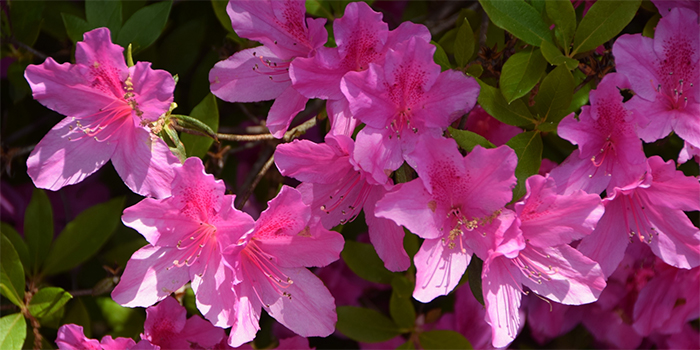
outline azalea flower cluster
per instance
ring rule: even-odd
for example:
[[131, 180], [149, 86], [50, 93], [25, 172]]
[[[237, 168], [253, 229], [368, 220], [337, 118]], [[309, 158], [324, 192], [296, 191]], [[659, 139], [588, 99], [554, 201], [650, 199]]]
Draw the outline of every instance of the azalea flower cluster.
[[[496, 122], [476, 105], [480, 90], [476, 80], [456, 70], [443, 70], [434, 62], [430, 31], [423, 25], [406, 22], [392, 30], [366, 2], [348, 3], [344, 15], [333, 22], [334, 47], [328, 47], [325, 19], [307, 18], [304, 0], [280, 1], [230, 1], [226, 9], [237, 35], [263, 45], [241, 51], [215, 65], [209, 74], [212, 94], [230, 103], [274, 100], [266, 124], [274, 138], [282, 138], [309, 99], [325, 100], [330, 126], [323, 144], [301, 139], [278, 145], [273, 158], [280, 173], [302, 182], [295, 188], [284, 185], [256, 220], [234, 207], [235, 195], [227, 194], [224, 182], [207, 173], [199, 157], [180, 162], [156, 134], [173, 101], [174, 81], [170, 74], [141, 61], [129, 68], [106, 28], [91, 30], [76, 47], [76, 64], [57, 64], [52, 58], [24, 72], [36, 100], [67, 117], [46, 135], [28, 158], [28, 172], [37, 187], [55, 190], [81, 181], [110, 160], [129, 189], [148, 198], [124, 210], [122, 222], [142, 234], [148, 244], [133, 254], [111, 298], [127, 307], [150, 307], [140, 342], [121, 338], [87, 339], [78, 326], [62, 326], [57, 342], [60, 348], [130, 349], [239, 347], [255, 338], [262, 310], [299, 336], [329, 336], [336, 329], [336, 300], [324, 283], [306, 267], [324, 267], [339, 259], [345, 239], [332, 228], [353, 221], [363, 211], [371, 243], [389, 271], [416, 270], [413, 298], [424, 304], [456, 290], [455, 316], [446, 317], [438, 328], [461, 330], [476, 347], [508, 347], [523, 327], [525, 316], [532, 319], [533, 334], [544, 340], [560, 335], [582, 321], [600, 341], [623, 347], [638, 347], [643, 337], [651, 337], [661, 346], [674, 346], [674, 333], [693, 334], [686, 322], [699, 317], [700, 298], [687, 287], [663, 294], [668, 283], [700, 283], [700, 233], [684, 212], [700, 210], [700, 183], [657, 155], [647, 158], [641, 144], [666, 137], [672, 130], [686, 141], [678, 162], [700, 157], [700, 45], [697, 34], [698, 14], [686, 8], [672, 8], [659, 21], [654, 38], [625, 34], [612, 45], [618, 72], [608, 74], [590, 94], [590, 105], [562, 119], [557, 134], [579, 147], [560, 165], [525, 179], [526, 195], [513, 201], [518, 156], [503, 142], [521, 131]], [[448, 127], [468, 113], [468, 128], [481, 133], [499, 147], [474, 149], [464, 155], [453, 138], [444, 135]], [[481, 279], [484, 309], [460, 282], [473, 259], [483, 260]], [[197, 308], [208, 322], [196, 316], [186, 320], [184, 310], [170, 295], [189, 283], [195, 294]], [[620, 309], [633, 320], [624, 328], [631, 338], [621, 340], [604, 328]], [[412, 260], [404, 248], [404, 228], [424, 240]], [[535, 295], [556, 302], [548, 315]], [[484, 322], [466, 321], [459, 314], [471, 310]], [[418, 175], [399, 184], [395, 172]], [[620, 91], [631, 91], [634, 96], [626, 102]], [[556, 323], [556, 316], [576, 321]], [[228, 339], [222, 328], [231, 328]]]

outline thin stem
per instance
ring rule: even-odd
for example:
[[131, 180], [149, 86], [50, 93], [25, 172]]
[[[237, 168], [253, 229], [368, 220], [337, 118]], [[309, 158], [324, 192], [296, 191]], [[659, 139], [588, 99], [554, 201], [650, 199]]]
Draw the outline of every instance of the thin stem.
[[[252, 135], [224, 134], [216, 133], [217, 137], [221, 140], [244, 142], [267, 140], [272, 140], [276, 139], [272, 134], [268, 133], [264, 134]], [[317, 122], [315, 117], [314, 117], [292, 129], [286, 132], [282, 139], [284, 141], [289, 141], [295, 138], [304, 133], [309, 129], [316, 125]]]
[[274, 153], [272, 154], [257, 174], [248, 188], [248, 189], [241, 198], [237, 206], [236, 207], [241, 210], [258, 184], [262, 178], [267, 172], [270, 168], [274, 162]]

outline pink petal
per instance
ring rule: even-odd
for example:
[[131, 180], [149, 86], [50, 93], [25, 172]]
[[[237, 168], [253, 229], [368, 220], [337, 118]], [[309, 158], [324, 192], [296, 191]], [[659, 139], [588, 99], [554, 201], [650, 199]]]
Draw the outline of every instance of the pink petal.
[[262, 239], [269, 238], [273, 238], [283, 235], [293, 236], [298, 234], [304, 230], [310, 218], [311, 213], [309, 207], [303, 203], [299, 191], [288, 186], [283, 186], [278, 195], [273, 199], [268, 202], [268, 209], [262, 212], [255, 226], [255, 231], [254, 236]]
[[311, 227], [308, 226], [295, 235], [280, 235], [261, 238], [256, 242], [258, 247], [266, 253], [274, 257], [274, 262], [281, 267], [287, 268], [302, 267], [320, 267], [325, 266], [339, 259], [344, 244], [344, 240], [343, 236], [336, 232], [327, 230], [319, 225], [315, 225]]
[[413, 259], [417, 270], [416, 277], [416, 286], [413, 293], [413, 297], [420, 302], [427, 303], [439, 296], [448, 294], [457, 286], [468, 265], [471, 258], [471, 253], [462, 251], [458, 249], [445, 249], [445, 244], [439, 239], [426, 239]]
[[340, 82], [342, 78], [349, 70], [338, 64], [342, 61], [337, 48], [320, 47], [314, 56], [307, 58], [301, 57], [294, 59], [290, 66], [289, 75], [293, 83], [294, 88], [303, 95], [309, 98], [316, 98], [328, 100], [334, 100], [345, 99], [340, 89]]
[[118, 350], [131, 349], [137, 344], [133, 339], [129, 338], [117, 337], [119, 338], [114, 339], [109, 335], [102, 337], [100, 343], [103, 350]]
[[172, 297], [167, 297], [156, 305], [147, 308], [146, 312], [147, 316], [144, 325], [144, 332], [149, 338], [154, 337], [158, 337], [160, 332], [171, 333], [179, 333], [184, 329], [187, 317], [186, 309], [176, 300]]
[[443, 130], [458, 118], [465, 114], [475, 106], [480, 89], [478, 84], [475, 79], [466, 76], [460, 72], [448, 70], [440, 74], [425, 98], [425, 102], [420, 111], [427, 112], [424, 118], [426, 127], [434, 127]]
[[617, 63], [617, 71], [626, 76], [629, 80], [636, 94], [642, 98], [651, 101], [655, 99], [657, 95], [656, 88], [659, 83], [656, 73], [656, 68], [653, 64], [657, 58], [654, 49], [654, 39], [649, 38], [638, 35], [631, 35], [627, 34], [619, 37], [613, 45], [613, 53]]
[[[236, 289], [233, 289], [232, 284], [234, 279], [232, 270], [226, 265], [218, 254], [214, 254], [205, 262], [197, 262], [206, 266], [202, 275], [194, 274], [190, 273], [192, 280], [191, 286], [196, 296], [196, 303], [197, 307], [205, 318], [209, 320], [214, 326], [225, 328], [231, 326], [236, 327], [242, 316], [238, 310], [241, 304], [246, 302], [246, 296], [238, 295]], [[253, 321], [245, 321], [239, 326], [248, 329], [252, 329], [253, 336], [258, 329], [259, 309], [259, 303], [258, 305], [257, 318]]]
[[82, 326], [71, 324], [65, 324], [60, 327], [57, 334], [56, 343], [60, 350], [101, 350], [102, 348], [97, 340], [87, 338], [84, 334]]
[[642, 190], [650, 199], [653, 204], [660, 206], [687, 211], [695, 211], [700, 210], [700, 185], [695, 177], [689, 176], [685, 176], [682, 171], [677, 170], [673, 161], [664, 162], [660, 156], [651, 156], [648, 161], [651, 168], [653, 179], [653, 185]]
[[503, 257], [496, 257], [485, 261], [482, 273], [482, 286], [486, 311], [486, 322], [491, 325], [492, 333], [492, 345], [495, 347], [504, 347], [510, 344], [516, 337], [521, 324], [520, 316], [518, 310], [522, 299], [521, 292], [518, 285], [514, 284], [519, 282], [513, 280], [512, 275], [507, 265], [509, 263], [507, 258]]
[[382, 199], [378, 201], [374, 212], [377, 217], [389, 219], [393, 221], [397, 224], [405, 227], [422, 238], [431, 239], [435, 239], [441, 237], [443, 233], [439, 230], [443, 225], [444, 217], [436, 215], [434, 209], [436, 204], [419, 179], [417, 179], [409, 182], [397, 185], [392, 191], [387, 193]]
[[668, 264], [679, 268], [688, 269], [696, 267], [700, 265], [700, 230], [696, 227], [693, 224], [683, 211], [654, 205], [651, 204], [654, 202], [648, 202], [647, 213], [650, 223], [656, 228], [656, 234], [649, 244], [655, 254]]
[[124, 49], [120, 46], [112, 43], [109, 29], [102, 27], [84, 33], [83, 37], [83, 41], [76, 44], [76, 49], [75, 53], [76, 63], [90, 66], [97, 62], [102, 66], [107, 66], [123, 74], [127, 69], [123, 54]]
[[376, 183], [382, 184], [387, 182], [388, 174], [397, 169], [403, 164], [404, 160], [402, 156], [402, 141], [395, 137], [390, 137], [393, 132], [385, 129], [376, 129], [366, 126], [357, 134], [355, 148], [353, 153], [353, 157], [356, 161], [359, 167], [371, 174]]
[[207, 349], [211, 348], [220, 342], [226, 335], [224, 329], [215, 327], [209, 322], [196, 315], [194, 315], [188, 319], [184, 328], [180, 335], [181, 338], [186, 340], [192, 348], [192, 344], [196, 344], [203, 348]]
[[257, 332], [260, 328], [258, 324], [259, 322], [262, 304], [259, 297], [250, 285], [242, 283], [234, 286], [235, 298], [235, 308], [231, 309], [234, 313], [235, 321], [231, 329], [228, 341], [228, 344], [233, 347], [238, 347], [254, 339]]
[[175, 247], [178, 240], [199, 228], [199, 223], [186, 216], [181, 215], [180, 208], [175, 207], [172, 198], [161, 200], [146, 198], [140, 202], [124, 210], [122, 220], [126, 226], [133, 228], [143, 235], [149, 243], [153, 245]]
[[308, 98], [304, 97], [291, 86], [288, 86], [277, 98], [271, 107], [267, 118], [266, 125], [275, 138], [282, 138], [284, 135], [295, 116], [305, 108]]
[[405, 251], [403, 243], [404, 233], [403, 228], [399, 226], [389, 219], [377, 217], [375, 213], [377, 201], [383, 197], [387, 190], [380, 186], [373, 186], [364, 206], [365, 218], [368, 228], [370, 240], [377, 253], [384, 263], [384, 266], [391, 271], [404, 271], [408, 269], [411, 264], [409, 256]]
[[594, 261], [598, 262], [602, 270], [606, 277], [610, 276], [615, 270], [622, 260], [625, 251], [629, 243], [629, 234], [624, 224], [624, 218], [627, 214], [623, 200], [624, 194], [619, 194], [617, 198], [604, 201], [605, 207], [605, 213], [601, 218], [595, 230], [588, 236], [582, 239], [578, 247], [579, 251]]
[[[173, 100], [173, 92], [175, 88], [175, 82], [172, 76], [166, 70], [152, 70], [150, 62], [137, 62], [133, 67], [129, 68], [133, 90], [137, 104], [135, 114], [139, 117], [149, 121], [155, 121], [160, 116], [168, 111]], [[143, 113], [139, 115], [139, 111]]]
[[[295, 140], [289, 143], [279, 145], [275, 152], [275, 162], [281, 174], [288, 177], [292, 177], [300, 181], [322, 184], [335, 184], [345, 176], [347, 172], [352, 171], [349, 161], [349, 154], [354, 148], [354, 142], [348, 137], [344, 135], [336, 137], [326, 136], [326, 143], [317, 144], [307, 140]], [[331, 142], [337, 139], [342, 142]]]

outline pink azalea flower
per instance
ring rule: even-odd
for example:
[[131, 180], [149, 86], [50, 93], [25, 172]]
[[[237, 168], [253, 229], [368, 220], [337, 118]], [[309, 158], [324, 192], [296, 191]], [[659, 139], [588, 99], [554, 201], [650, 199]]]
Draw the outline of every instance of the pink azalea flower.
[[534, 294], [524, 297], [524, 304], [527, 315], [527, 324], [533, 339], [540, 345], [544, 345], [550, 342], [550, 341], [571, 331], [581, 322], [583, 308], [557, 303], [553, 303]]
[[229, 327], [236, 321], [231, 315], [237, 298], [231, 287], [233, 280], [233, 272], [225, 266], [221, 256], [223, 250], [251, 231], [255, 224], [250, 216], [235, 209], [233, 205], [235, 195], [225, 195], [225, 186], [222, 180], [215, 181], [213, 176], [205, 173], [201, 160], [194, 157], [189, 159], [177, 170], [172, 187], [172, 196], [164, 199], [146, 199], [124, 210], [122, 220], [127, 226], [138, 230], [150, 244], [134, 253], [127, 265], [119, 283], [112, 293], [112, 298], [121, 305], [132, 307], [147, 307], [165, 298], [191, 280], [198, 308], [216, 327]]
[[294, 60], [290, 67], [290, 75], [295, 89], [307, 98], [318, 98], [328, 100], [327, 104], [332, 124], [331, 132], [352, 135], [357, 121], [350, 114], [348, 103], [341, 91], [340, 86], [341, 79], [349, 71], [363, 71], [369, 68], [369, 63], [383, 64], [386, 53], [397, 44], [415, 36], [430, 42], [431, 35], [426, 26], [404, 21], [396, 30], [389, 31], [387, 24], [382, 21], [382, 14], [374, 11], [365, 2], [352, 2], [347, 5], [344, 15], [333, 23], [334, 36], [337, 48], [319, 47], [315, 56]]
[[84, 334], [83, 327], [75, 324], [63, 324], [58, 331], [56, 341], [59, 350], [122, 350], [134, 348], [136, 343], [133, 339], [120, 337], [115, 339], [108, 335], [103, 337], [99, 342], [95, 339], [89, 339]]
[[485, 149], [477, 147], [465, 157], [461, 156], [453, 139], [420, 139], [412, 155], [420, 178], [398, 185], [377, 202], [375, 215], [389, 219], [426, 239], [413, 260], [417, 269], [416, 284], [413, 297], [422, 302], [428, 302], [441, 295], [445, 295], [454, 289], [465, 271], [473, 253], [485, 258], [491, 241], [500, 236], [513, 220], [513, 215], [498, 215], [512, 196], [512, 188], [516, 182], [514, 171], [517, 159], [512, 149], [504, 146], [494, 149]]
[[255, 102], [275, 99], [267, 117], [267, 126], [275, 137], [281, 138], [287, 130], [294, 116], [304, 108], [308, 99], [300, 94], [293, 88], [289, 75], [290, 64], [295, 57], [309, 57], [327, 41], [327, 33], [324, 27], [325, 19], [305, 19], [306, 8], [304, 0], [287, 0], [283, 1], [263, 0], [251, 0], [247, 1], [230, 1], [227, 7], [227, 12], [231, 19], [233, 28], [240, 37], [261, 42], [263, 46], [240, 51], [227, 59], [216, 64], [209, 73], [212, 94], [228, 102]]
[[560, 193], [567, 194], [580, 189], [590, 193], [599, 193], [607, 188], [610, 193], [614, 187], [622, 187], [639, 179], [646, 170], [645, 157], [642, 147], [642, 143], [636, 132], [635, 115], [626, 109], [618, 88], [627, 88], [629, 84], [623, 75], [611, 73], [605, 76], [596, 89], [590, 92], [590, 106], [583, 106], [577, 121], [573, 113], [559, 123], [558, 132], [561, 137], [579, 146], [561, 166], [552, 170], [551, 175], [557, 182]]
[[577, 248], [584, 254], [599, 263], [607, 277], [614, 271], [624, 256], [625, 249], [630, 243], [637, 244], [642, 243], [649, 244], [653, 252], [667, 264], [680, 268], [688, 269], [700, 265], [700, 230], [694, 226], [684, 211], [700, 210], [700, 185], [696, 178], [684, 176], [682, 172], [676, 170], [673, 161], [665, 163], [660, 157], [654, 156], [648, 159], [650, 170], [643, 179], [629, 186], [614, 189], [604, 201], [606, 210], [597, 227], [591, 235], [584, 238]]
[[57, 112], [68, 116], [51, 129], [33, 150], [27, 162], [28, 173], [37, 187], [54, 190], [79, 182], [100, 168], [110, 159], [122, 179], [131, 190], [141, 195], [160, 197], [168, 196], [175, 166], [180, 162], [170, 151], [167, 145], [145, 126], [168, 110], [173, 100], [174, 80], [170, 74], [162, 70], [152, 70], [148, 62], [139, 62], [132, 67], [127, 67], [122, 54], [123, 48], [111, 42], [109, 29], [99, 28], [84, 34], [84, 41], [76, 44], [76, 64], [58, 64], [50, 57], [42, 65], [28, 65], [24, 75], [32, 89], [34, 98], [47, 107]]
[[645, 37], [640, 34], [632, 35], [624, 35], [617, 39], [612, 49], [617, 63], [617, 71], [627, 76], [636, 95], [628, 102], [629, 106], [644, 116], [649, 122], [640, 123], [639, 135], [644, 141], [649, 142], [661, 139], [673, 131], [685, 140], [694, 145], [700, 145], [700, 50], [700, 39], [697, 34], [700, 29], [697, 13], [685, 8], [674, 8], [658, 22], [654, 39]]
[[678, 163], [682, 164], [686, 162], [692, 158], [696, 163], [700, 163], [700, 147], [695, 146], [685, 141], [683, 149], [679, 152]]
[[275, 161], [282, 175], [292, 177], [304, 182], [297, 188], [302, 194], [303, 201], [311, 206], [312, 215], [320, 217], [325, 228], [331, 229], [339, 224], [344, 224], [353, 220], [363, 209], [368, 227], [371, 242], [389, 270], [396, 271], [405, 271], [410, 265], [410, 260], [403, 247], [404, 230], [390, 220], [376, 216], [375, 211], [376, 202], [392, 187], [392, 181], [387, 178], [384, 183], [376, 183], [369, 173], [363, 170], [352, 157], [355, 142], [348, 136], [340, 134], [335, 136], [328, 134], [326, 138], [326, 143], [316, 144], [306, 140], [296, 140], [291, 143], [279, 145], [275, 154]]
[[700, 13], [700, 3], [695, 0], [651, 0], [657, 8], [662, 16], [665, 16], [669, 14], [673, 8], [685, 8], [689, 9], [693, 11], [697, 14]]
[[399, 44], [386, 54], [384, 65], [370, 64], [369, 69], [361, 72], [349, 72], [342, 78], [341, 89], [350, 104], [350, 110], [357, 119], [367, 125], [357, 135], [354, 156], [362, 168], [370, 172], [377, 182], [383, 183], [387, 177], [386, 173], [398, 169], [412, 150], [418, 139], [425, 136], [440, 137], [448, 125], [468, 111], [475, 105], [479, 90], [479, 86], [473, 78], [468, 78], [461, 72], [449, 70], [441, 72], [440, 67], [432, 60], [435, 47], [419, 37], [413, 37], [407, 41]]
[[318, 278], [305, 267], [318, 267], [325, 266], [338, 259], [344, 243], [343, 237], [338, 233], [323, 228], [318, 219], [311, 216], [311, 209], [303, 203], [301, 194], [295, 189], [284, 186], [276, 198], [269, 202], [268, 209], [262, 212], [253, 229], [242, 236], [224, 252], [224, 259], [233, 272], [233, 289], [236, 304], [232, 312], [236, 320], [230, 334], [229, 345], [236, 347], [253, 339], [259, 327], [260, 310], [264, 307], [267, 313], [289, 329], [302, 336], [328, 336], [334, 331], [337, 318], [333, 296]]

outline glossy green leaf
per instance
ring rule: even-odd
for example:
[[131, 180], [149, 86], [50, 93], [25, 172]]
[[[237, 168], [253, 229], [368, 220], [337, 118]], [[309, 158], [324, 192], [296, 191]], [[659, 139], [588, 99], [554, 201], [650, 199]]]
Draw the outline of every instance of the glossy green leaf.
[[18, 350], [22, 348], [27, 333], [26, 328], [26, 323], [25, 319], [21, 313], [16, 313], [0, 318], [0, 349], [7, 350]]
[[465, 67], [473, 55], [476, 42], [474, 38], [474, 34], [467, 18], [464, 18], [464, 21], [457, 32], [454, 44], [454, 55], [458, 67]]
[[89, 25], [94, 28], [103, 27], [109, 28], [112, 40], [115, 39], [122, 26], [122, 5], [120, 0], [86, 0], [85, 5], [86, 19]]
[[61, 15], [67, 32], [68, 37], [75, 43], [79, 41], [82, 41], [84, 33], [95, 28], [91, 26], [88, 22], [81, 18], [71, 14], [62, 13]]
[[485, 148], [494, 148], [496, 146], [482, 136], [473, 132], [466, 130], [460, 130], [448, 127], [449, 132], [452, 138], [456, 141], [460, 148], [461, 148], [470, 153], [477, 144]]
[[522, 0], [479, 0], [480, 3], [493, 23], [509, 32], [518, 38], [531, 45], [538, 46], [543, 40], [552, 42], [552, 37], [548, 27], [537, 10]]
[[576, 29], [576, 14], [572, 4], [570, 1], [551, 0], [546, 0], [546, 10], [548, 17], [555, 23], [555, 31], [559, 32], [562, 39], [559, 43], [565, 50], [568, 50]]
[[211, 0], [212, 7], [217, 18], [223, 27], [230, 33], [234, 33], [231, 21], [226, 11], [227, 3], [228, 5], [228, 0]]
[[543, 145], [540, 133], [536, 131], [531, 131], [518, 134], [505, 144], [514, 150], [518, 158], [518, 164], [515, 170], [515, 174], [518, 181], [517, 185], [513, 191], [513, 201], [520, 199], [525, 193], [525, 180], [530, 176], [536, 174], [539, 170], [541, 162]]
[[124, 47], [131, 43], [133, 46], [133, 52], [135, 53], [148, 47], [159, 37], [164, 28], [168, 18], [172, 4], [172, 1], [163, 1], [145, 7], [139, 10], [130, 17], [123, 26], [117, 38], [116, 43]]
[[425, 349], [473, 349], [473, 348], [467, 339], [461, 334], [451, 330], [433, 330], [420, 333], [418, 337], [421, 347]]
[[49, 275], [67, 271], [88, 259], [98, 251], [111, 235], [119, 224], [125, 199], [123, 196], [89, 208], [82, 212], [72, 221], [68, 223], [56, 240], [46, 260], [43, 273]]
[[31, 268], [30, 261], [31, 263], [29, 252], [25, 242], [19, 234], [13, 227], [6, 223], [0, 223], [0, 232], [9, 239], [16, 251], [23, 266], [25, 271]]
[[39, 270], [50, 249], [54, 234], [53, 221], [53, 214], [51, 204], [45, 192], [39, 189], [35, 189], [33, 193], [32, 198], [25, 212], [24, 225], [24, 233], [33, 269], [35, 272]]
[[506, 100], [510, 104], [515, 100], [529, 93], [537, 83], [547, 67], [547, 63], [538, 48], [531, 48], [530, 49], [519, 52], [511, 56], [504, 64], [501, 72], [499, 84], [502, 93]]
[[[194, 107], [190, 115], [190, 117], [200, 121], [210, 128], [214, 132], [218, 131], [219, 119], [219, 112], [216, 98], [213, 94], [209, 93], [198, 105]], [[202, 158], [207, 154], [207, 152], [214, 141], [212, 138], [203, 136], [182, 133], [179, 139], [183, 142], [188, 157], [194, 156]]]
[[105, 321], [111, 330], [110, 334], [114, 337], [131, 337], [143, 331], [143, 327], [145, 320], [145, 310], [142, 308], [130, 308], [122, 306], [113, 301], [111, 297], [106, 296], [104, 297], [96, 297], [94, 299]]
[[440, 65], [442, 71], [446, 70], [451, 69], [451, 64], [448, 57], [444, 50], [437, 42], [433, 41], [430, 42], [435, 46], [436, 46], [436, 50], [434, 54], [434, 61], [439, 65]]
[[20, 307], [23, 305], [25, 286], [24, 271], [16, 251], [9, 239], [5, 235], [1, 235], [0, 250], [0, 290], [1, 294], [14, 304]]
[[359, 276], [366, 280], [377, 283], [390, 284], [396, 274], [386, 269], [383, 262], [379, 257], [371, 244], [361, 243], [353, 241], [346, 241], [341, 255], [349, 268]]
[[656, 27], [661, 18], [660, 14], [656, 14], [650, 18], [645, 25], [644, 29], [643, 27], [642, 35], [646, 37], [653, 38], [654, 38], [655, 32]]
[[398, 275], [391, 281], [392, 289], [392, 294], [390, 298], [390, 314], [396, 325], [409, 331], [414, 325], [416, 317], [416, 313], [412, 301], [412, 295], [414, 288], [414, 284], [405, 277]]
[[556, 68], [547, 75], [543, 80], [535, 100], [535, 106], [541, 119], [548, 123], [556, 125], [564, 117], [571, 103], [573, 94], [573, 90], [575, 86], [574, 78], [566, 67], [563, 65]]
[[472, 64], [468, 67], [467, 68], [465, 72], [466, 74], [475, 78], [479, 78], [483, 72], [483, 66], [478, 63], [474, 63], [476, 64]]
[[50, 316], [60, 310], [72, 297], [70, 294], [61, 288], [57, 287], [47, 287], [39, 290], [32, 298], [29, 304], [29, 310], [32, 315], [40, 320], [40, 321]]
[[485, 305], [483, 296], [482, 283], [482, 275], [483, 261], [476, 256], [472, 256], [472, 258], [467, 268], [467, 277], [470, 289], [472, 293], [475, 298], [480, 304]]
[[507, 124], [517, 126], [523, 126], [531, 124], [535, 122], [534, 118], [525, 104], [520, 100], [516, 100], [509, 104], [503, 96], [500, 90], [489, 85], [478, 79], [477, 80], [481, 88], [481, 90], [478, 98], [478, 102], [486, 112], [495, 118]]
[[91, 323], [89, 314], [84, 304], [80, 298], [75, 298], [70, 301], [66, 306], [66, 311], [65, 315], [62, 320], [62, 324], [74, 324], [82, 326], [84, 333], [86, 337], [91, 338], [92, 335], [91, 330]]
[[568, 57], [563, 54], [555, 45], [545, 41], [543, 41], [541, 47], [541, 52], [544, 58], [551, 64], [556, 66], [565, 65], [570, 71], [578, 67], [578, 61], [574, 59]]
[[575, 33], [574, 44], [572, 54], [580, 53], [592, 50], [613, 38], [623, 30], [631, 21], [640, 5], [641, 0], [599, 0], [591, 6], [585, 17], [581, 21]]
[[570, 113], [578, 111], [582, 106], [586, 105], [589, 101], [590, 91], [596, 86], [596, 82], [593, 80], [586, 84], [581, 88], [573, 94], [571, 105], [569, 107], [566, 114], [570, 114]]
[[336, 325], [336, 329], [349, 338], [361, 342], [375, 343], [385, 341], [395, 337], [402, 333], [400, 328], [389, 318], [375, 310], [365, 308], [349, 306], [342, 306], [337, 308], [338, 320]]
[[454, 43], [456, 39], [458, 28], [453, 28], [448, 31], [438, 40], [438, 44], [442, 47], [447, 54], [454, 54]]
[[[43, 1], [14, 0], [10, 2], [10, 17], [12, 28], [12, 34], [16, 40], [29, 46], [33, 46], [37, 39], [40, 32], [43, 21], [42, 16], [45, 5]], [[6, 13], [4, 8], [2, 12]]]

